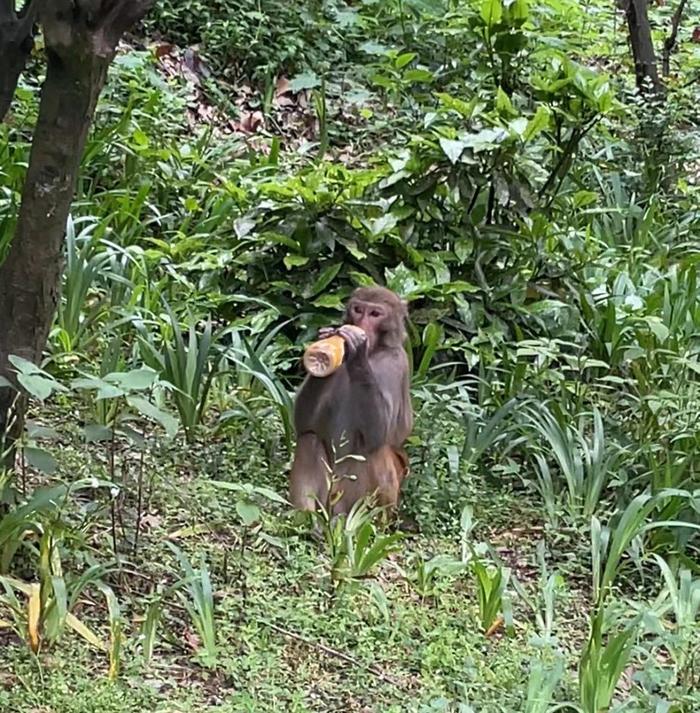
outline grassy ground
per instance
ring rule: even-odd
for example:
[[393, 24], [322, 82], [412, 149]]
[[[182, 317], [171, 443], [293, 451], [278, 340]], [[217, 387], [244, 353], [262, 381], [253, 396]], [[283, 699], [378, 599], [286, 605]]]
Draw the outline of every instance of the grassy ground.
[[[126, 623], [121, 675], [114, 683], [107, 679], [108, 658], [69, 633], [52, 649], [34, 656], [13, 635], [3, 634], [3, 656], [0, 665], [0, 710], [42, 713], [161, 711], [356, 711], [453, 710], [447, 705], [470, 702], [480, 711], [522, 710], [531, 659], [539, 654], [525, 610], [515, 604], [515, 633], [485, 636], [479, 622], [477, 601], [471, 574], [438, 576], [434, 595], [422, 597], [413, 585], [417, 563], [439, 553], [459, 556], [460, 536], [457, 522], [452, 534], [433, 537], [423, 533], [407, 536], [399, 551], [382, 563], [371, 580], [357, 582], [335, 592], [329, 577], [329, 562], [323, 545], [312, 538], [284, 510], [266, 511], [263, 524], [243, 536], [232, 495], [211, 486], [211, 479], [266, 483], [284, 493], [284, 464], [259, 452], [233, 454], [230, 440], [151, 456], [145, 471], [151, 495], [137, 553], [122, 557], [122, 573], [111, 577]], [[164, 541], [173, 541], [189, 553], [205, 553], [214, 584], [219, 655], [215, 669], [208, 669], [195, 651], [200, 643], [181, 600], [174, 596], [166, 602], [152, 663], [145, 669], [137, 634], [150, 593], [175, 579], [178, 569]], [[526, 587], [536, 580], [535, 541], [542, 536], [534, 506], [516, 494], [482, 484], [471, 493], [477, 522], [474, 538], [487, 537]], [[586, 630], [574, 577], [561, 602], [560, 619], [567, 644], [574, 652]], [[105, 474], [108, 462], [99, 450], [80, 451], [64, 443], [62, 468], [76, 477]], [[88, 589], [75, 612], [108, 640], [107, 618], [100, 593]], [[105, 510], [84, 529], [86, 550], [108, 556], [112, 536]], [[125, 530], [117, 529], [121, 547], [134, 536], [132, 495], [119, 507]], [[388, 608], [372, 594], [371, 582], [378, 583], [386, 596]], [[133, 467], [123, 473], [127, 492], [134, 494]], [[568, 677], [562, 694], [568, 698], [574, 678]]]

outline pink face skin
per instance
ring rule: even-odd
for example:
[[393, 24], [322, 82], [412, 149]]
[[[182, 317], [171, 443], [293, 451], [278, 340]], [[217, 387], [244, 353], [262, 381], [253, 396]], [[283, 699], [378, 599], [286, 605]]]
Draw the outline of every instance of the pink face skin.
[[368, 341], [368, 348], [370, 352], [374, 349], [378, 338], [379, 327], [387, 315], [386, 308], [382, 305], [374, 303], [354, 301], [351, 307], [350, 316], [351, 322], [365, 331]]

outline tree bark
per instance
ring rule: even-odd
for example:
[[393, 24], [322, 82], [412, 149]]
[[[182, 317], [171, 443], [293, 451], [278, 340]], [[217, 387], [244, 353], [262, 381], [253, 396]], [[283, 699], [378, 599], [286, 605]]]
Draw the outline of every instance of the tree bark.
[[664, 77], [670, 77], [670, 62], [671, 56], [676, 46], [677, 40], [677, 36], [680, 24], [687, 2], [687, 0], [680, 0], [673, 17], [672, 22], [671, 31], [665, 41], [662, 56], [662, 73]]
[[34, 0], [27, 3], [18, 14], [15, 10], [15, 0], [0, 0], [0, 56], [3, 60], [0, 64], [0, 121], [2, 121], [7, 113], [18, 82], [33, 47], [33, 36], [37, 12], [40, 4], [39, 0]]
[[[39, 19], [44, 33], [47, 61], [46, 77], [41, 92], [40, 105], [16, 228], [6, 259], [0, 266], [0, 374], [13, 381], [8, 356], [15, 354], [35, 363], [40, 360], [56, 310], [63, 267], [63, 237], [77, 179], [79, 167], [93, 114], [118, 42], [123, 33], [146, 12], [152, 0], [52, 0], [41, 8]], [[10, 388], [0, 388], [0, 438], [5, 431], [9, 420], [9, 409], [16, 394]], [[15, 402], [12, 440], [23, 426], [24, 398]]]
[[624, 7], [635, 68], [637, 85], [641, 93], [647, 93], [651, 92], [658, 95], [663, 93], [663, 86], [659, 78], [656, 57], [651, 34], [651, 29], [648, 17], [648, 0], [624, 0]]

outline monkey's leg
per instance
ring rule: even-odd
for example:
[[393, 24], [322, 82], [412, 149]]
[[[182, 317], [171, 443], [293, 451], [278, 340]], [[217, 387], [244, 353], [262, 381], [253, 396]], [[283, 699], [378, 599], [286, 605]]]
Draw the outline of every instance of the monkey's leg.
[[387, 516], [391, 519], [397, 511], [399, 502], [401, 485], [408, 472], [408, 460], [404, 451], [395, 449], [389, 445], [385, 445], [373, 454], [368, 464], [369, 483], [377, 495], [377, 504], [385, 510]]
[[289, 478], [290, 484], [290, 501], [296, 509], [304, 511], [315, 511], [317, 506], [317, 499], [322, 503], [326, 501], [328, 490], [328, 473], [326, 465], [327, 458], [325, 449], [314, 433], [305, 433], [299, 437]]
[[369, 496], [374, 496], [374, 503], [392, 513], [398, 505], [400, 487], [407, 469], [407, 460], [402, 452], [398, 452], [388, 444], [365, 456], [362, 461], [346, 457], [336, 464], [335, 471], [338, 481], [334, 486], [334, 493], [343, 493], [336, 503], [333, 510], [334, 514], [347, 513], [359, 499]]

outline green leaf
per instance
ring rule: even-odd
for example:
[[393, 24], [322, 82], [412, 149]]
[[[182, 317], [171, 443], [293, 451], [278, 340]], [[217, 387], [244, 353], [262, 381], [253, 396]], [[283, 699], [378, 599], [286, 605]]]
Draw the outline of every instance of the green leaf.
[[479, 96], [476, 96], [468, 102], [445, 93], [436, 93], [436, 96], [439, 100], [441, 105], [444, 109], [451, 110], [456, 112], [465, 118], [471, 118], [474, 114], [476, 109], [480, 102]]
[[464, 142], [460, 140], [455, 140], [444, 138], [440, 138], [439, 141], [440, 146], [445, 154], [452, 164], [456, 164], [460, 158], [466, 146]]
[[295, 76], [289, 83], [289, 89], [293, 92], [299, 92], [303, 90], [315, 88], [321, 85], [321, 80], [317, 74], [313, 72], [305, 72]]
[[111, 373], [104, 377], [105, 381], [113, 383], [125, 390], [141, 391], [150, 388], [157, 378], [157, 373], [152, 369], [148, 367], [144, 367], [126, 372], [117, 372]]
[[501, 113], [505, 115], [512, 115], [517, 114], [513, 107], [511, 100], [501, 87], [498, 87], [496, 94], [495, 103], [496, 109]]
[[332, 281], [336, 277], [342, 266], [342, 263], [338, 262], [330, 265], [323, 269], [321, 273], [312, 286], [305, 294], [306, 298], [311, 297], [323, 291]]
[[73, 380], [70, 385], [76, 389], [93, 389], [97, 391], [95, 398], [98, 400], [116, 398], [126, 395], [126, 392], [114, 385], [100, 379], [93, 377], [86, 377]]
[[386, 55], [390, 49], [386, 45], [373, 41], [366, 41], [359, 45], [359, 49], [364, 52], [368, 54], [379, 55]]
[[52, 379], [35, 374], [25, 374], [21, 373], [17, 375], [17, 380], [31, 395], [40, 400], [43, 401], [50, 397], [54, 390], [59, 390], [60, 385]]
[[241, 500], [236, 502], [236, 510], [242, 521], [245, 526], [250, 526], [256, 523], [260, 518], [261, 513], [260, 510], [256, 504], [249, 501]]
[[128, 396], [126, 400], [129, 405], [148, 418], [161, 424], [170, 438], [176, 435], [178, 428], [178, 424], [175, 418], [171, 415], [159, 409], [145, 398], [137, 396]]
[[250, 218], [244, 217], [234, 220], [234, 230], [237, 238], [241, 239], [245, 237], [250, 234], [252, 230], [256, 227], [256, 221]]
[[149, 145], [149, 138], [147, 134], [140, 129], [136, 128], [133, 133], [133, 138], [135, 145], [141, 148], [147, 148]]
[[503, 15], [503, 8], [501, 0], [485, 0], [482, 4], [480, 10], [480, 16], [486, 26], [491, 29], [496, 25], [501, 22]]
[[645, 320], [650, 330], [661, 344], [666, 341], [671, 333], [669, 329], [658, 317], [650, 316], [646, 316]]
[[337, 308], [338, 309], [342, 308], [343, 302], [340, 296], [336, 294], [329, 294], [327, 293], [314, 300], [312, 304], [317, 307], [333, 309]]
[[43, 439], [56, 440], [59, 438], [59, 434], [57, 430], [28, 421], [26, 426], [28, 438], [35, 439]]
[[471, 147], [475, 151], [479, 151], [485, 149], [495, 148], [500, 144], [508, 137], [508, 133], [505, 129], [499, 128], [494, 129], [486, 128], [474, 134], [465, 135], [462, 140], [466, 147]]
[[112, 429], [100, 424], [86, 424], [83, 430], [84, 436], [87, 443], [96, 442], [107, 441], [112, 438]]
[[529, 6], [527, 0], [508, 0], [505, 4], [507, 8], [507, 12], [510, 20], [520, 24], [529, 18]]
[[508, 123], [508, 128], [513, 132], [519, 137], [522, 137], [527, 129], [528, 123], [527, 119], [524, 117], [519, 117]]
[[255, 486], [255, 492], [261, 495], [267, 499], [271, 501], [276, 502], [280, 504], [287, 504], [287, 501], [275, 491], [271, 489], [264, 486]]
[[284, 257], [283, 261], [287, 269], [291, 269], [295, 267], [303, 266], [309, 262], [309, 258], [301, 255], [295, 254], [288, 254]]
[[526, 129], [523, 134], [523, 140], [527, 142], [533, 138], [548, 126], [550, 118], [550, 109], [544, 105], [539, 105], [533, 117], [529, 121]]
[[479, 292], [479, 288], [476, 286], [466, 281], [454, 281], [443, 284], [440, 288], [440, 291], [444, 294], [456, 294], [468, 293], [473, 294]]
[[385, 213], [385, 214], [376, 219], [371, 222], [370, 228], [372, 236], [375, 237], [391, 231], [397, 225], [397, 217], [392, 213]]
[[432, 81], [434, 77], [433, 73], [426, 69], [422, 68], [408, 69], [403, 75], [404, 81], [408, 82], [417, 83], [428, 82]]
[[43, 374], [42, 370], [32, 362], [16, 355], [11, 355], [7, 358], [13, 366], [17, 369], [18, 373], [29, 374]]
[[412, 52], [408, 52], [400, 55], [396, 58], [394, 64], [397, 69], [401, 69], [415, 59], [416, 53]]
[[26, 446], [23, 451], [29, 465], [47, 475], [53, 475], [57, 469], [57, 463], [52, 454], [45, 450], [37, 447]]

